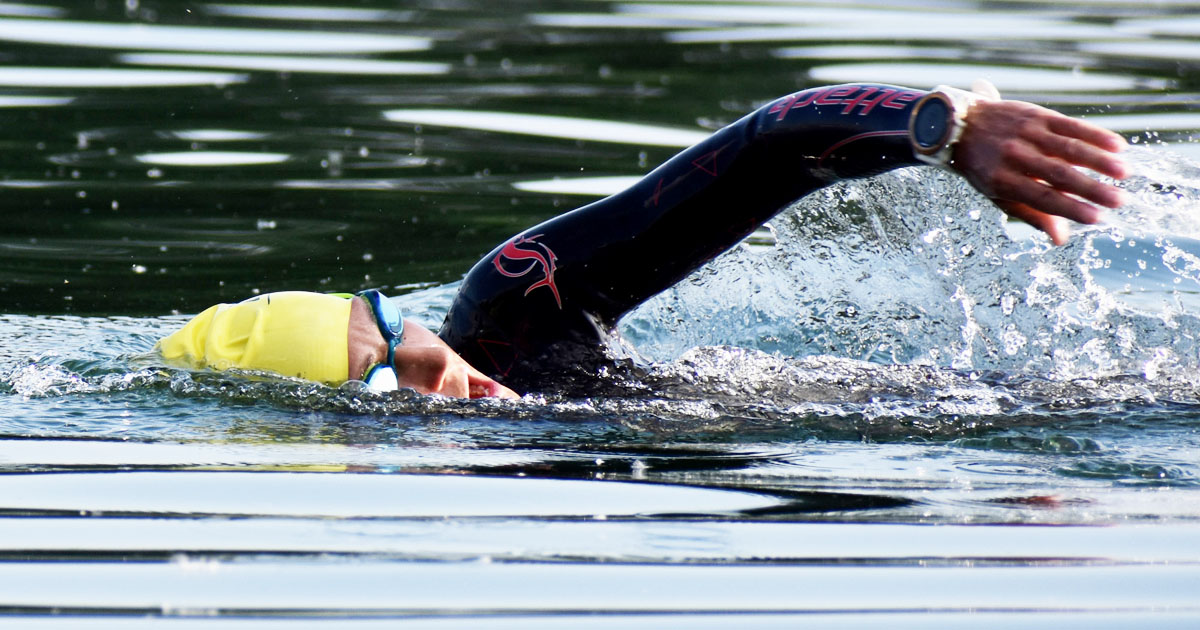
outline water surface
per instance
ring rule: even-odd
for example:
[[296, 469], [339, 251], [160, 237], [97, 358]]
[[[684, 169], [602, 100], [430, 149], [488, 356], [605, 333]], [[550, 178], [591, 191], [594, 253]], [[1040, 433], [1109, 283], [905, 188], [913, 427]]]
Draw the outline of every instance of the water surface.
[[[6, 627], [349, 627], [404, 623], [434, 627], [856, 625], [943, 627], [1196, 625], [1200, 528], [1200, 234], [1195, 102], [1200, 20], [1190, 2], [1011, 3], [657, 2], [168, 3], [0, 3], [3, 229], [0, 242], [0, 541], [0, 609]], [[788, 209], [744, 244], [628, 317], [623, 331], [656, 366], [643, 382], [612, 381], [612, 395], [581, 399], [541, 391], [516, 402], [467, 401], [166, 368], [149, 351], [156, 340], [208, 305], [269, 291], [384, 289], [418, 320], [437, 327], [465, 270], [498, 242], [529, 225], [624, 187], [681, 148], [780, 94], [837, 80], [964, 85], [983, 75], [1010, 97], [1032, 100], [1119, 131], [1132, 141], [1131, 204], [1058, 248], [1003, 217], [956, 178], [928, 169], [910, 169], [825, 190]]]

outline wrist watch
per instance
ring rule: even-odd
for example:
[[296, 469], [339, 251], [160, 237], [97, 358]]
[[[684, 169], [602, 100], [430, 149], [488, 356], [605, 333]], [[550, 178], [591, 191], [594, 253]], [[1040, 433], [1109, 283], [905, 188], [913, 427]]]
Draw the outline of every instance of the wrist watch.
[[979, 100], [999, 100], [999, 95], [994, 86], [983, 80], [975, 81], [971, 92], [943, 85], [935, 87], [933, 91], [921, 98], [914, 107], [909, 120], [909, 138], [916, 158], [925, 163], [940, 166], [947, 166], [952, 158], [954, 146], [959, 140], [967, 125], [966, 116], [972, 104]]

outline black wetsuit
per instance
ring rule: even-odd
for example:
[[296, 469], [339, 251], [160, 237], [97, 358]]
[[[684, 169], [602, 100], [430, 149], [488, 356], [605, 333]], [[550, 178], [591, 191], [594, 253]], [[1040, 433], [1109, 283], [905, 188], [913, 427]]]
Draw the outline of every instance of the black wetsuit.
[[910, 110], [924, 92], [888, 85], [852, 84], [806, 90], [775, 100], [679, 154], [624, 191], [562, 215], [528, 229], [489, 253], [468, 273], [438, 335], [474, 367], [518, 391], [544, 387], [574, 368], [592, 369], [621, 355], [615, 328], [620, 317], [734, 245], [796, 199], [839, 180], [867, 176], [916, 163], [907, 133]]

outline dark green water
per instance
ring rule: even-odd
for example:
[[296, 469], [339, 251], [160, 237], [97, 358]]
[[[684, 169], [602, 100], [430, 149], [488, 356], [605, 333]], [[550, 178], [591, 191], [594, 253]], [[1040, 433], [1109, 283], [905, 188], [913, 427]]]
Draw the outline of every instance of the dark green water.
[[[520, 2], [162, 3], [158, 2], [0, 3], [0, 191], [4, 212], [0, 255], [0, 621], [5, 627], [278, 626], [588, 627], [867, 625], [946, 627], [1196, 625], [1200, 584], [1200, 246], [1197, 89], [1200, 66], [1200, 12], [1189, 2], [1150, 3]], [[779, 215], [771, 228], [627, 318], [625, 332], [658, 367], [634, 392], [587, 400], [535, 394], [517, 403], [467, 402], [166, 369], [148, 353], [156, 340], [208, 305], [269, 291], [386, 289], [414, 316], [437, 327], [462, 272], [513, 232], [624, 186], [693, 140], [784, 92], [843, 80], [965, 85], [983, 75], [1003, 92], [1116, 128], [1132, 141], [1131, 205], [1057, 249], [1012, 225], [958, 180], [918, 168], [824, 191]]]

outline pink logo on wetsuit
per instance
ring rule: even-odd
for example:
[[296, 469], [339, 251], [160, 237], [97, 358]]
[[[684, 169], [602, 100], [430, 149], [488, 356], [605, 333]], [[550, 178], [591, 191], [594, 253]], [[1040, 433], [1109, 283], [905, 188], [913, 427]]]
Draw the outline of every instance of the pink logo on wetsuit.
[[[544, 278], [532, 284], [526, 289], [524, 295], [528, 295], [533, 290], [539, 287], [548, 287], [552, 292], [559, 308], [562, 309], [562, 303], [554, 278], [557, 257], [549, 247], [534, 240], [543, 236], [539, 234], [529, 237], [521, 236], [505, 244], [500, 251], [493, 259], [493, 265], [499, 273], [507, 277], [515, 278], [527, 275], [540, 265], [544, 274]], [[529, 260], [529, 266], [518, 272], [508, 271], [502, 264], [502, 259], [516, 261]], [[521, 245], [534, 246], [538, 249], [522, 248]]]
[[772, 105], [768, 112], [777, 114], [777, 120], [782, 121], [791, 110], [814, 106], [819, 107], [841, 105], [840, 115], [849, 115], [857, 109], [860, 116], [866, 116], [877, 106], [892, 109], [903, 109], [922, 96], [921, 92], [896, 88], [869, 86], [846, 85], [806, 90], [792, 94], [779, 100]]

